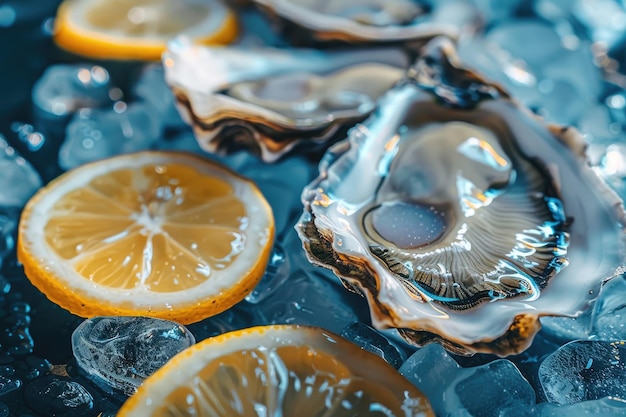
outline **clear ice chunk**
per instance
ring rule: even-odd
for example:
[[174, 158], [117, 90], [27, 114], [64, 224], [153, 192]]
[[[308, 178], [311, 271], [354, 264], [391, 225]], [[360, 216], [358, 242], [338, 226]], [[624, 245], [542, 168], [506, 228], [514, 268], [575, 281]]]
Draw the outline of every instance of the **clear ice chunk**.
[[112, 109], [104, 110], [84, 110], [76, 114], [66, 129], [66, 138], [61, 147], [59, 154], [59, 165], [66, 170], [79, 166], [85, 163], [113, 156], [152, 148], [161, 133], [161, 125], [157, 116], [148, 105], [141, 103], [132, 103], [128, 105], [123, 102], [116, 102]]
[[283, 248], [296, 248], [302, 245], [293, 227], [301, 213], [300, 193], [302, 189], [313, 177], [313, 171], [310, 164], [301, 156], [294, 156], [269, 164], [244, 151], [240, 156], [226, 158], [226, 163], [238, 172], [250, 178], [254, 178], [255, 182], [271, 206], [274, 214], [276, 233], [275, 243], [268, 267], [263, 278], [257, 286], [246, 298], [247, 302], [256, 303], [269, 296], [274, 292], [287, 280], [291, 270], [291, 265], [298, 260], [291, 261], [291, 257], [301, 257], [300, 251], [287, 251]]
[[268, 296], [284, 283], [284, 281], [288, 278], [290, 267], [289, 259], [281, 244], [276, 243], [273, 247], [264, 275], [256, 286], [245, 298], [247, 302], [253, 303], [257, 303]]
[[601, 42], [611, 48], [624, 41], [624, 31], [626, 19], [626, 10], [622, 2], [618, 0], [571, 0], [572, 4], [571, 11], [575, 18], [585, 26], [593, 41]]
[[155, 148], [160, 150], [177, 151], [186, 152], [206, 156], [207, 154], [199, 145], [190, 127], [189, 129], [184, 129], [170, 137], [161, 136], [155, 145]]
[[264, 324], [257, 313], [257, 310], [255, 306], [246, 302], [241, 302], [221, 313], [192, 324], [187, 325], [188, 330], [195, 336], [197, 340], [202, 340], [225, 333], [257, 325]]
[[536, 19], [520, 19], [506, 22], [508, 24], [501, 24], [496, 26], [486, 34], [485, 38], [488, 42], [492, 42], [507, 52], [515, 59], [520, 59], [524, 61], [534, 73], [540, 72], [545, 65], [549, 61], [563, 50], [561, 39], [559, 35], [549, 23]]
[[2, 396], [18, 389], [22, 386], [22, 382], [20, 379], [3, 376], [0, 376], [0, 396]]
[[22, 207], [33, 194], [43, 185], [40, 177], [31, 164], [22, 157], [18, 155], [14, 148], [9, 145], [2, 135], [0, 137], [0, 207]]
[[541, 317], [540, 320], [542, 327], [542, 333], [550, 339], [563, 343], [579, 339], [586, 339], [590, 337], [591, 333], [591, 311], [590, 308], [577, 317], [551, 317], [549, 316]]
[[596, 168], [597, 172], [602, 176], [609, 185], [622, 199], [626, 199], [626, 146], [623, 142], [623, 136], [620, 141], [606, 145], [605, 144], [594, 146], [592, 149], [600, 155], [595, 157], [598, 161]]
[[[563, 48], [559, 53], [543, 64], [541, 71], [542, 76], [546, 79], [563, 81], [570, 85], [580, 96], [580, 100], [590, 105], [596, 102], [598, 97], [603, 93], [603, 82], [600, 69], [592, 63], [594, 58], [591, 51], [591, 46], [586, 42], [580, 42], [582, 43], [573, 49], [567, 49]], [[555, 94], [559, 91], [555, 88]], [[567, 103], [564, 98], [563, 104]]]
[[397, 369], [403, 364], [405, 358], [402, 352], [381, 333], [364, 323], [360, 322], [354, 322], [343, 329], [341, 336], [360, 346], [363, 349], [375, 354]]
[[626, 401], [626, 361], [624, 357], [626, 353], [626, 341], [610, 342], [602, 341], [582, 340], [571, 342], [563, 346], [546, 358], [539, 367], [538, 375], [543, 390], [548, 401], [560, 404], [572, 404], [584, 401], [595, 400], [608, 396]]
[[171, 128], [178, 128], [187, 126], [176, 109], [174, 96], [169, 86], [165, 83], [163, 66], [160, 64], [150, 64], [144, 68], [144, 70], [134, 86], [134, 94], [135, 98], [150, 106], [154, 110], [154, 114], [158, 115], [159, 119], [164, 127]]
[[143, 381], [175, 355], [195, 343], [195, 337], [182, 325], [169, 321], [145, 317], [97, 317], [86, 320], [78, 326], [72, 335], [72, 350], [80, 369], [97, 384], [110, 392], [119, 391], [127, 395], [132, 395]]
[[59, 116], [74, 112], [82, 108], [88, 108], [99, 107], [110, 102], [109, 93], [111, 86], [108, 71], [101, 66], [85, 64], [58, 64], [48, 67], [42, 76], [33, 86], [32, 95], [33, 104], [40, 110]]
[[626, 277], [621, 276], [608, 281], [604, 286], [600, 295], [593, 308], [592, 319], [592, 328], [591, 332], [595, 339], [607, 341], [615, 341], [626, 340]]
[[16, 233], [19, 214], [18, 210], [0, 210], [0, 266], [2, 266], [3, 258], [14, 249], [16, 240]]
[[[617, 142], [622, 129], [622, 125], [613, 119], [611, 109], [602, 104], [596, 104], [588, 107], [578, 120], [577, 125], [582, 134], [585, 136], [585, 140], [589, 143], [600, 142]], [[626, 99], [620, 95], [612, 100], [615, 102], [623, 100], [626, 105]], [[620, 111], [625, 111], [622, 107]]]
[[[257, 310], [264, 323], [271, 324], [298, 324], [316, 326], [320, 326], [339, 334], [345, 326], [359, 319], [354, 309], [345, 297], [352, 295], [357, 298], [362, 298], [354, 294], [347, 293], [337, 281], [335, 277], [324, 278], [324, 271], [315, 271], [307, 272], [297, 269], [289, 275], [288, 280], [281, 285], [279, 289], [255, 305]], [[366, 307], [362, 306], [363, 311], [367, 311]], [[362, 299], [357, 301], [366, 302]]]
[[31, 93], [35, 114], [44, 123], [66, 118], [73, 113], [83, 108], [95, 108], [102, 107], [112, 102], [109, 94], [111, 87], [109, 72], [101, 66], [88, 64], [57, 64], [49, 67], [34, 85]]
[[469, 368], [462, 368], [446, 352], [439, 344], [429, 344], [412, 355], [399, 369], [400, 373], [412, 382], [428, 397], [437, 416], [479, 416], [483, 417], [516, 416], [534, 416], [535, 392], [513, 363], [503, 358], [481, 366]]
[[570, 82], [559, 79], [544, 79], [539, 84], [539, 89], [542, 95], [537, 107], [537, 113], [550, 122], [565, 125], [574, 125], [582, 114], [587, 110], [590, 102], [583, 99], [580, 90], [576, 89]]
[[597, 400], [586, 401], [574, 404], [560, 405], [549, 403], [542, 403], [537, 406], [537, 417], [570, 417], [574, 416], [597, 417], [622, 417], [626, 415], [626, 402], [607, 397]]
[[68, 378], [56, 375], [48, 375], [36, 379], [25, 386], [24, 393], [24, 400], [28, 406], [42, 415], [75, 417], [80, 416], [88, 416], [93, 415], [94, 399], [91, 393], [81, 384]]
[[534, 107], [541, 99], [541, 95], [537, 89], [537, 75], [529, 69], [524, 62], [511, 56], [511, 54], [493, 42], [481, 37], [473, 37], [459, 42], [458, 53], [464, 65], [469, 67], [498, 83], [503, 85], [517, 100], [529, 107]]
[[523, 4], [525, 0], [510, 0], [506, 1], [498, 0], [473, 0], [481, 14], [485, 19], [486, 21], [493, 22], [506, 19], [513, 17]]

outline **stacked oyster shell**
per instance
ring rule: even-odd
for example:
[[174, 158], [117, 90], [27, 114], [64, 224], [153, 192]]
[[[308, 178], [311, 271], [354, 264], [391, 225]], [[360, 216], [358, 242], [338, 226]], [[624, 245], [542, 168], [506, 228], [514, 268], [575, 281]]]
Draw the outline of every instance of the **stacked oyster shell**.
[[405, 54], [398, 50], [391, 49], [362, 52], [348, 51], [329, 53], [312, 50], [262, 48], [212, 47], [192, 45], [181, 39], [172, 43], [164, 58], [165, 76], [176, 97], [177, 105], [183, 118], [194, 127], [194, 133], [201, 147], [209, 152], [225, 154], [241, 149], [249, 149], [266, 161], [275, 161], [296, 147], [315, 149], [345, 135], [347, 129], [368, 116], [375, 107], [377, 99], [402, 77], [408, 62]]
[[299, 44], [322, 43], [378, 44], [383, 43], [400, 43], [414, 47], [436, 36], [444, 35], [455, 39], [463, 31], [471, 30], [478, 23], [478, 12], [469, 0], [440, 0], [435, 2], [419, 0], [352, 0], [337, 2], [310, 0], [253, 0], [272, 19], [276, 26], [294, 42]]
[[446, 39], [434, 39], [405, 78], [381, 98], [377, 109], [368, 120], [351, 130], [348, 139], [331, 147], [320, 164], [320, 176], [303, 190], [302, 198], [306, 209], [297, 227], [310, 261], [333, 270], [348, 287], [367, 297], [374, 325], [380, 328], [397, 328], [407, 340], [420, 345], [436, 340], [455, 353], [489, 352], [504, 356], [527, 349], [539, 327], [539, 316], [574, 315], [585, 309], [598, 293], [603, 282], [624, 271], [624, 207], [619, 199], [588, 166], [581, 137], [574, 129], [549, 126], [510, 99], [502, 89], [457, 66], [452, 44]]

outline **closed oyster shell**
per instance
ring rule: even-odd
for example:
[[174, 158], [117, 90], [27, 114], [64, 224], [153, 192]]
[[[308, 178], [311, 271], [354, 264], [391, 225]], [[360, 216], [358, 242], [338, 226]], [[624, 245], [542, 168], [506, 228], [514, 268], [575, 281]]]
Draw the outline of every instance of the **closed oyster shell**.
[[361, 44], [400, 43], [410, 45], [421, 45], [436, 36], [444, 35], [453, 38], [458, 36], [464, 31], [469, 32], [473, 31], [479, 19], [479, 15], [475, 7], [468, 0], [351, 0], [336, 2], [312, 0], [254, 0], [259, 7], [268, 14], [291, 42], [301, 45], [323, 42]]
[[397, 328], [408, 341], [421, 345], [434, 341], [459, 354], [486, 352], [504, 356], [520, 352], [529, 346], [540, 327], [539, 316], [573, 316], [584, 310], [597, 295], [604, 281], [624, 272], [624, 232], [625, 216], [623, 204], [586, 162], [584, 140], [574, 129], [549, 125], [509, 98], [505, 90], [458, 66], [452, 43], [439, 37], [427, 45], [422, 56], [406, 77], [379, 100], [378, 110], [350, 132], [348, 139], [332, 146], [320, 163], [320, 176], [303, 190], [304, 213], [296, 227], [311, 262], [332, 269], [347, 287], [363, 294], [369, 302], [373, 323], [380, 328]]
[[327, 54], [311, 50], [283, 50], [268, 48], [249, 49], [231, 47], [223, 48], [191, 45], [179, 40], [170, 44], [168, 52], [164, 54], [165, 77], [176, 98], [179, 111], [185, 120], [193, 126], [195, 135], [202, 148], [211, 153], [227, 153], [247, 147], [267, 162], [275, 161], [296, 146], [314, 148], [322, 147], [330, 140], [343, 136], [348, 128], [367, 117], [375, 107], [376, 100], [404, 75], [408, 62], [406, 56], [398, 50], [354, 51]]

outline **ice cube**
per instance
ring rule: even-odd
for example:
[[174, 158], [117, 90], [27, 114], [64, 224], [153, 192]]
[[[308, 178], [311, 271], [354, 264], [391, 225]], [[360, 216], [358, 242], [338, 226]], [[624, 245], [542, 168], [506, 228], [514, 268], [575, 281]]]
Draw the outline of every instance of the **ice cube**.
[[81, 370], [96, 383], [109, 392], [120, 391], [127, 395], [132, 395], [143, 381], [176, 354], [195, 343], [195, 337], [182, 325], [169, 321], [145, 317], [97, 317], [86, 320], [78, 326], [72, 335], [72, 351]]
[[436, 414], [441, 415], [494, 417], [499, 416], [532, 416], [535, 404], [535, 392], [513, 363], [504, 359], [496, 360], [487, 364], [470, 368], [461, 368], [445, 351], [439, 344], [429, 344], [412, 355], [400, 368], [400, 372], [418, 387], [429, 399]]
[[24, 400], [28, 406], [42, 415], [57, 416], [84, 416], [93, 415], [94, 399], [92, 395], [84, 386], [77, 382], [65, 377], [54, 375], [48, 375], [37, 379], [27, 385], [24, 390]]
[[382, 334], [366, 324], [361, 322], [354, 322], [343, 329], [341, 336], [360, 346], [364, 350], [371, 352], [382, 358], [392, 366], [397, 369], [403, 364], [405, 357], [401, 351]]
[[268, 296], [278, 288], [288, 278], [290, 268], [289, 259], [281, 245], [277, 243], [274, 246], [270, 255], [269, 261], [263, 276], [252, 292], [246, 296], [246, 301], [252, 303], [257, 303]]
[[232, 331], [238, 330], [252, 326], [264, 324], [257, 313], [257, 310], [255, 306], [244, 301], [237, 304], [221, 313], [187, 326], [189, 330], [195, 337], [198, 341]]
[[563, 346], [546, 358], [542, 363], [539, 369], [539, 378], [544, 392], [548, 401], [561, 404], [571, 404], [584, 401], [600, 399], [609, 396], [626, 401], [626, 361], [623, 356], [626, 355], [626, 342], [610, 342], [602, 341], [583, 340], [571, 342]]
[[39, 175], [28, 161], [18, 155], [14, 148], [9, 145], [1, 134], [0, 137], [0, 207], [22, 207], [31, 196], [43, 185]]
[[[582, 43], [572, 50], [564, 49], [543, 64], [541, 71], [542, 78], [567, 82], [579, 95], [581, 100], [590, 105], [596, 101], [603, 91], [603, 83], [601, 71], [597, 66], [593, 64], [593, 56], [591, 52], [591, 46], [587, 43]], [[567, 103], [564, 98], [563, 104]]]
[[12, 251], [15, 245], [18, 219], [18, 213], [5, 210], [0, 210], [0, 266], [2, 265], [2, 261], [5, 256]]
[[542, 95], [536, 112], [550, 122], [565, 125], [574, 125], [592, 103], [583, 99], [581, 91], [576, 89], [570, 82], [559, 79], [543, 79], [538, 86], [539, 90]]
[[622, 417], [626, 415], [626, 403], [609, 397], [597, 400], [586, 401], [574, 404], [564, 405], [560, 405], [549, 403], [542, 403], [537, 406], [537, 415], [540, 417], [570, 417], [574, 416], [597, 417]]
[[599, 163], [596, 167], [597, 171], [606, 181], [622, 198], [626, 198], [626, 145], [622, 143], [618, 142], [609, 145], [602, 149]]
[[134, 86], [134, 96], [148, 105], [154, 110], [154, 114], [157, 115], [164, 127], [169, 128], [179, 128], [187, 126], [180, 116], [175, 106], [175, 98], [169, 86], [165, 83], [163, 66], [160, 64], [151, 64], [145, 67], [140, 77]]
[[[279, 289], [255, 305], [258, 313], [267, 324], [299, 324], [323, 327], [339, 334], [343, 328], [352, 322], [359, 321], [356, 311], [350, 304], [349, 297], [357, 297], [356, 302], [366, 302], [361, 297], [349, 293], [336, 282], [334, 277], [324, 278], [324, 271], [305, 272], [299, 269], [290, 274], [288, 278]], [[361, 306], [361, 311], [367, 311], [367, 307]]]
[[[596, 104], [588, 107], [578, 120], [577, 125], [579, 129], [584, 135], [585, 139], [588, 143], [599, 142], [614, 142], [618, 140], [618, 135], [621, 133], [622, 127], [613, 117], [611, 110], [606, 105], [600, 104]], [[622, 100], [626, 106], [626, 99], [620, 95], [615, 95], [612, 100], [615, 102]]]
[[485, 39], [496, 44], [501, 48], [506, 51], [515, 59], [522, 60], [528, 65], [532, 72], [538, 73], [552, 59], [564, 49], [559, 35], [549, 23], [536, 19], [519, 19], [506, 22], [508, 24], [501, 24], [496, 26], [486, 34]]
[[487, 21], [492, 22], [513, 17], [522, 6], [525, 0], [510, 0], [506, 1], [496, 0], [473, 0], [480, 12]]
[[542, 327], [542, 333], [551, 339], [561, 343], [565, 343], [573, 340], [582, 339], [587, 339], [591, 334], [591, 310], [587, 309], [577, 317], [541, 317], [540, 320]]
[[611, 48], [624, 40], [624, 30], [626, 26], [626, 11], [623, 4], [618, 0], [572, 0], [572, 13], [587, 29], [593, 41], [601, 42]]
[[158, 149], [165, 150], [180, 151], [206, 156], [207, 154], [199, 145], [190, 127], [189, 129], [184, 129], [169, 137], [161, 136], [154, 146]]
[[541, 101], [541, 96], [537, 89], [537, 75], [531, 71], [524, 62], [511, 56], [509, 52], [504, 50], [497, 44], [482, 37], [475, 37], [459, 42], [458, 53], [463, 65], [481, 73], [489, 80], [503, 85], [514, 97], [526, 106], [532, 107]]
[[157, 115], [155, 115], [150, 107], [141, 103], [132, 103], [128, 105], [123, 102], [116, 102], [112, 109], [104, 110], [84, 110], [75, 115], [66, 130], [66, 138], [60, 149], [59, 158], [59, 165], [64, 169], [70, 169], [89, 162], [125, 153], [129, 153], [152, 148], [161, 133], [161, 126]]
[[82, 108], [99, 108], [112, 103], [109, 93], [112, 88], [108, 71], [100, 65], [86, 64], [58, 64], [48, 67], [33, 87], [31, 95], [35, 116], [39, 125], [49, 134], [60, 134], [71, 115]]
[[600, 340], [613, 341], [626, 340], [626, 277], [620, 276], [611, 280], [605, 284], [599, 297], [594, 306], [591, 320], [593, 337]]

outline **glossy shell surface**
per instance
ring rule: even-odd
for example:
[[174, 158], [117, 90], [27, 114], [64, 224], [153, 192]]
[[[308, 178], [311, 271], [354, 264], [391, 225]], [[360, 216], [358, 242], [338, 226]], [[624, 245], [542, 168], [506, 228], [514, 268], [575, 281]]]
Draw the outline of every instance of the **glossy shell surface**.
[[343, 53], [326, 53], [310, 50], [283, 50], [268, 48], [221, 48], [198, 46], [178, 41], [172, 43], [164, 58], [166, 80], [174, 92], [179, 110], [185, 120], [193, 126], [196, 138], [203, 149], [213, 153], [226, 153], [244, 148], [252, 151], [266, 161], [273, 162], [297, 146], [319, 148], [331, 140], [343, 136], [349, 127], [367, 117], [374, 108], [378, 98], [403, 76], [408, 64], [407, 58], [401, 51], [392, 49], [373, 51], [347, 51]]
[[287, 38], [294, 43], [342, 42], [356, 44], [407, 43], [422, 43], [436, 36], [443, 35], [456, 38], [461, 32], [469, 30], [476, 24], [478, 14], [470, 1], [462, 0], [441, 0], [437, 1], [421, 0], [351, 0], [336, 2], [309, 0], [254, 0], [257, 5], [269, 15], [282, 30]]
[[348, 139], [333, 146], [321, 161], [319, 177], [304, 189], [302, 197], [305, 209], [297, 228], [311, 262], [333, 269], [347, 287], [363, 294], [368, 299], [374, 324], [380, 328], [398, 328], [405, 338], [419, 345], [435, 341], [460, 354], [486, 352], [506, 356], [527, 349], [540, 326], [539, 316], [573, 316], [584, 310], [598, 294], [603, 282], [624, 270], [624, 209], [621, 201], [590, 168], [585, 157], [583, 139], [574, 129], [548, 125], [507, 96], [506, 91], [459, 67], [450, 41], [441, 38], [433, 40], [405, 79], [380, 99], [376, 113], [350, 131]]

